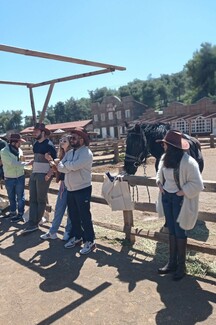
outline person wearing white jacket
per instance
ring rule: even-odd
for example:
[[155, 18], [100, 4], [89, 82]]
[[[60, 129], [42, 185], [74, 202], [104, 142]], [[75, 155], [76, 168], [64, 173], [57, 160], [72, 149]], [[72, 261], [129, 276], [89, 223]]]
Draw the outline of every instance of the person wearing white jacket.
[[165, 216], [166, 221], [169, 231], [169, 248], [170, 254], [168, 263], [163, 267], [158, 269], [159, 274], [165, 274], [174, 272], [173, 280], [180, 280], [186, 275], [186, 268], [185, 263], [186, 255], [187, 235], [186, 230], [192, 229], [196, 222], [198, 215], [199, 194], [203, 189], [203, 182], [198, 165], [194, 158], [193, 158], [186, 153], [189, 147], [189, 143], [182, 136], [181, 132], [170, 130], [166, 135], [163, 140], [156, 140], [164, 145], [165, 154], [161, 158], [156, 178], [156, 182], [159, 188], [158, 204], [157, 208], [159, 217]]
[[65, 183], [67, 190], [67, 198], [68, 212], [72, 226], [72, 238], [65, 244], [65, 248], [71, 248], [84, 243], [84, 247], [80, 250], [80, 254], [88, 254], [96, 248], [94, 241], [95, 237], [90, 209], [91, 194], [92, 190], [91, 181], [91, 171], [93, 159], [93, 155], [90, 149], [88, 148], [89, 140], [87, 132], [81, 128], [76, 128], [71, 131], [70, 142], [73, 149], [67, 152], [62, 160], [58, 163], [58, 171], [65, 174]]

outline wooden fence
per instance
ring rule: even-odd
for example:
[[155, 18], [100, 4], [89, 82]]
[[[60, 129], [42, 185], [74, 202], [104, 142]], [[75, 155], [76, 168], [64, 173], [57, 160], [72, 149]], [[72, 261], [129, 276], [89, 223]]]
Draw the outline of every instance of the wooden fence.
[[[115, 224], [110, 223], [106, 223], [99, 221], [95, 221], [94, 224], [98, 226], [106, 228], [112, 230], [125, 233], [125, 238], [134, 244], [136, 236], [145, 238], [156, 241], [164, 242], [168, 243], [168, 234], [158, 231], [158, 232], [148, 230], [148, 231], [134, 227], [133, 211], [123, 211], [123, 219], [122, 226]], [[212, 245], [206, 242], [202, 242], [195, 240], [189, 238], [187, 245], [189, 249], [196, 251], [213, 255], [216, 255], [216, 245]], [[131, 186], [139, 186], [156, 187], [155, 178], [150, 178], [142, 176], [124, 176], [124, 180], [128, 182]], [[135, 210], [150, 212], [156, 213], [156, 207], [155, 203], [143, 202], [135, 202]], [[201, 220], [211, 222], [216, 222], [216, 216], [215, 212], [203, 211], [199, 211], [198, 219]], [[212, 193], [216, 191], [216, 182], [210, 181], [204, 181], [204, 185], [205, 187], [204, 192]], [[104, 179], [104, 174], [93, 173], [92, 176], [93, 185], [99, 183], [103, 183]], [[92, 195], [91, 201], [95, 203], [99, 204], [108, 205], [104, 198], [100, 196], [96, 196]], [[58, 189], [50, 187], [49, 192], [51, 194], [58, 195]], [[51, 206], [47, 204], [47, 211], [51, 212]], [[0, 194], [3, 198], [8, 196]], [[25, 189], [29, 190], [28, 184]], [[26, 201], [26, 204], [29, 205], [29, 201]], [[29, 178], [29, 172], [27, 176]]]

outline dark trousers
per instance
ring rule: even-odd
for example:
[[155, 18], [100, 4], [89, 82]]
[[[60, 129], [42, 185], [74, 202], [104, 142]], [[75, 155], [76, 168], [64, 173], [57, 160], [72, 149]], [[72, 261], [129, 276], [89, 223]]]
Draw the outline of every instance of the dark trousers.
[[177, 196], [176, 193], [168, 193], [166, 190], [165, 192], [162, 196], [162, 201], [166, 222], [167, 226], [169, 230], [169, 235], [173, 235], [177, 238], [182, 238], [182, 239], [187, 237], [186, 231], [184, 230], [180, 227], [178, 222], [176, 221], [179, 215], [183, 201], [184, 197], [182, 196]]
[[41, 173], [32, 173], [30, 177], [29, 189], [30, 193], [30, 199], [29, 220], [29, 225], [32, 226], [38, 225], [42, 218], [43, 217], [47, 202], [47, 195], [51, 179], [48, 181], [45, 180], [45, 175], [47, 174]]
[[68, 191], [67, 197], [67, 201], [69, 217], [71, 219], [72, 227], [72, 237], [76, 237], [78, 239], [82, 237], [84, 242], [87, 241], [94, 242], [95, 237], [90, 209], [90, 202], [91, 198], [92, 186], [76, 191]]

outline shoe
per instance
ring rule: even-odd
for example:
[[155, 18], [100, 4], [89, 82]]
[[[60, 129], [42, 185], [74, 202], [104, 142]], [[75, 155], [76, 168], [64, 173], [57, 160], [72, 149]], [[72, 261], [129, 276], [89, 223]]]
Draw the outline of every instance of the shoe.
[[43, 216], [40, 222], [39, 221], [39, 225], [43, 225], [45, 223], [49, 221], [48, 219], [47, 221], [47, 218]]
[[9, 213], [4, 215], [4, 218], [12, 218], [17, 216], [16, 213], [17, 212], [9, 212]]
[[43, 240], [47, 240], [52, 239], [53, 240], [58, 238], [57, 234], [55, 233], [52, 234], [48, 232], [47, 233], [40, 236], [41, 239]]
[[23, 230], [22, 233], [23, 234], [25, 234], [33, 232], [38, 230], [39, 229], [38, 226], [29, 226]]
[[80, 254], [83, 255], [87, 254], [94, 250], [95, 248], [96, 250], [96, 244], [93, 242], [85, 242], [84, 247], [80, 250]]
[[66, 248], [72, 248], [74, 247], [82, 244], [82, 238], [78, 239], [76, 237], [72, 237], [64, 246]]
[[70, 237], [69, 233], [65, 231], [65, 232], [62, 239], [63, 241], [67, 241], [71, 238]]
[[23, 215], [19, 214], [17, 216], [13, 216], [11, 219], [11, 223], [12, 221], [13, 223], [21, 221], [24, 222]]

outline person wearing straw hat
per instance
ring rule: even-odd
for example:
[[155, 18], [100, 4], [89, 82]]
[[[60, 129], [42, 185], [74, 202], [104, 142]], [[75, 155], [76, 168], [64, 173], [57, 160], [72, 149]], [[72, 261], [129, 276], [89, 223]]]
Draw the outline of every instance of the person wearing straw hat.
[[188, 155], [186, 151], [189, 149], [189, 143], [182, 137], [182, 133], [171, 129], [162, 140], [156, 140], [164, 146], [165, 153], [161, 158], [156, 178], [156, 182], [159, 188], [159, 192], [157, 208], [159, 217], [165, 216], [169, 232], [169, 261], [165, 266], [158, 269], [158, 273], [161, 274], [174, 273], [173, 280], [180, 280], [186, 275], [186, 267], [185, 263], [186, 257], [187, 233], [186, 231], [193, 228], [196, 222], [198, 214], [198, 209], [199, 195], [203, 188], [203, 181], [200, 173], [198, 164], [195, 159]]
[[65, 244], [65, 248], [72, 248], [81, 244], [84, 243], [84, 245], [80, 251], [80, 254], [87, 254], [94, 250], [96, 246], [94, 241], [95, 237], [90, 209], [91, 194], [92, 190], [91, 179], [91, 171], [93, 159], [93, 155], [90, 149], [88, 148], [89, 144], [89, 138], [87, 132], [82, 128], [76, 128], [71, 131], [70, 143], [73, 149], [67, 152], [63, 159], [62, 159], [58, 165], [58, 171], [64, 173], [65, 173], [65, 184], [67, 188], [67, 197], [68, 211], [72, 226], [71, 239]]
[[52, 179], [49, 162], [45, 157], [45, 153], [49, 153], [53, 160], [57, 155], [55, 148], [52, 142], [48, 138], [50, 131], [45, 127], [44, 123], [36, 123], [33, 132], [33, 136], [36, 141], [33, 146], [34, 158], [32, 172], [29, 183], [30, 204], [29, 213], [29, 220], [26, 227], [22, 233], [24, 234], [33, 232], [38, 230], [38, 226], [44, 214], [46, 206], [47, 200], [48, 189]]
[[[25, 184], [24, 167], [31, 163], [22, 161], [23, 156], [23, 152], [20, 147], [21, 143], [27, 142], [21, 138], [20, 134], [16, 133], [12, 133], [9, 138], [9, 142], [1, 151], [1, 159], [3, 166], [5, 185], [7, 191], [8, 197], [10, 204], [10, 212], [5, 216], [11, 218], [11, 222], [15, 222], [24, 221], [23, 218], [25, 203], [25, 199], [24, 188]], [[18, 209], [18, 214], [16, 213]]]

